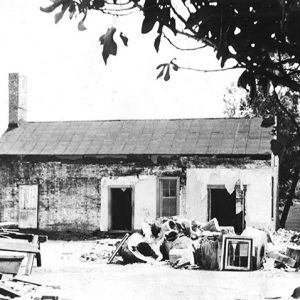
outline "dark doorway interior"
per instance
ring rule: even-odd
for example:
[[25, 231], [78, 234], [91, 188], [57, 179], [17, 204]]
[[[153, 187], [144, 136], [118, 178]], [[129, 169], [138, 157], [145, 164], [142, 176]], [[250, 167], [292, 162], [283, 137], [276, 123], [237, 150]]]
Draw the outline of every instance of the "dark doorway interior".
[[132, 188], [111, 188], [111, 230], [132, 230]]
[[243, 210], [236, 214], [236, 190], [230, 195], [225, 188], [223, 189], [211, 189], [211, 218], [216, 218], [220, 226], [233, 226], [236, 233], [241, 233], [243, 229]]

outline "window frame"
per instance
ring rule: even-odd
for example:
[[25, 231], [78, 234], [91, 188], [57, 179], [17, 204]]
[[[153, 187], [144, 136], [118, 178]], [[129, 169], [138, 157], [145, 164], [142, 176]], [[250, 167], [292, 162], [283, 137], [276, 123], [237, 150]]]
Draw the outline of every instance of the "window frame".
[[180, 184], [179, 177], [165, 176], [167, 177], [158, 177], [157, 180], [157, 195], [156, 212], [157, 217], [163, 217], [162, 213], [163, 203], [163, 191], [162, 184], [163, 180], [176, 180], [176, 215], [179, 215], [180, 213]]
[[[225, 185], [221, 185], [223, 184], [219, 185], [207, 185], [207, 221], [211, 220], [211, 190], [214, 189], [226, 189]], [[247, 185], [242, 185], [243, 189], [244, 197], [243, 196], [242, 211], [243, 211], [242, 218], [243, 229], [245, 229], [246, 225], [245, 226], [246, 212], [246, 201], [247, 189]], [[240, 188], [240, 185], [236, 184], [234, 189]]]

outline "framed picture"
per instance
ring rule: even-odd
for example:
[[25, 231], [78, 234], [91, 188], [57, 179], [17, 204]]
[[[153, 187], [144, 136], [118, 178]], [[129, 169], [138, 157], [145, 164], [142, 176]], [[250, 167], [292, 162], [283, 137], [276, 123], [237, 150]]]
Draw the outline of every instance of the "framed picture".
[[223, 238], [222, 249], [221, 266], [220, 270], [229, 270], [246, 271], [250, 271], [252, 268], [251, 260], [252, 262], [252, 249], [253, 239], [248, 237], [238, 236], [228, 236], [224, 235]]

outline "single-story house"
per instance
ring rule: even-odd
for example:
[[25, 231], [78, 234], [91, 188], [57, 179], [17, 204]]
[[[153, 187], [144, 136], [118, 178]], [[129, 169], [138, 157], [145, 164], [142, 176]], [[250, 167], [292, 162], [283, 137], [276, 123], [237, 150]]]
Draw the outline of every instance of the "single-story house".
[[260, 228], [275, 229], [277, 220], [278, 157], [272, 155], [270, 149], [271, 129], [261, 128], [261, 119], [228, 119], [224, 118], [208, 119], [84, 121], [26, 122], [26, 78], [17, 73], [11, 73], [9, 77], [9, 127], [0, 139], [0, 221], [18, 221], [21, 228], [35, 228], [48, 231], [67, 231], [90, 232], [95, 230], [108, 231], [129, 231], [139, 229], [143, 220], [164, 216], [180, 215], [186, 218], [205, 222], [215, 216], [221, 225], [234, 227], [238, 233], [247, 225]]

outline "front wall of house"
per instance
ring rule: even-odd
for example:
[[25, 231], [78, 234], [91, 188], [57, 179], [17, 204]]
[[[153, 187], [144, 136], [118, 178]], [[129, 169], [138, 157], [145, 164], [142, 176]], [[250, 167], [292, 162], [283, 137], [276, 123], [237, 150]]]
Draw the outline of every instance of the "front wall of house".
[[105, 164], [100, 164], [80, 162], [55, 162], [51, 161], [45, 162], [35, 162], [5, 159], [0, 161], [0, 222], [11, 221], [20, 222], [19, 191], [19, 185], [38, 185], [38, 226], [40, 230], [55, 231], [59, 230], [80, 231], [108, 230], [108, 188], [128, 185], [134, 188], [134, 229], [139, 229], [142, 221], [146, 218], [156, 218], [157, 178], [163, 176], [180, 176], [182, 170], [172, 163], [161, 166], [142, 166], [137, 167], [138, 163], [125, 165], [111, 163]]
[[187, 196], [189, 200], [186, 209], [186, 216], [189, 218], [194, 218], [202, 222], [206, 222], [208, 217], [208, 205], [209, 201], [208, 196], [208, 187], [223, 186], [231, 192], [233, 187], [237, 184], [246, 187], [245, 198], [245, 217], [246, 225], [260, 228], [273, 229], [275, 225], [275, 221], [271, 215], [273, 207], [272, 206], [272, 175], [274, 175], [271, 167], [265, 166], [261, 166], [249, 165], [248, 167], [243, 169], [233, 168], [230, 169], [222, 167], [214, 168], [204, 168], [202, 169], [194, 168], [187, 170]]
[[236, 179], [240, 179], [243, 185], [247, 185], [246, 202], [246, 224], [266, 228], [271, 226], [271, 168], [268, 162], [254, 162], [245, 165], [244, 161], [234, 164], [208, 158], [204, 160], [198, 159], [176, 158], [176, 160], [166, 160], [162, 163], [136, 162], [100, 163], [77, 161], [23, 161], [16, 159], [1, 159], [0, 164], [0, 221], [19, 221], [20, 216], [19, 199], [19, 185], [38, 185], [38, 223], [39, 229], [52, 231], [61, 230], [79, 231], [108, 230], [110, 221], [109, 188], [122, 188], [131, 187], [133, 191], [133, 229], [140, 229], [141, 223], [146, 219], [152, 219], [158, 217], [158, 184], [159, 178], [167, 177], [178, 178], [179, 185], [178, 192], [179, 202], [178, 213], [185, 217], [198, 220], [203, 222], [207, 220], [207, 184], [224, 184], [224, 178], [229, 178], [232, 182]]

